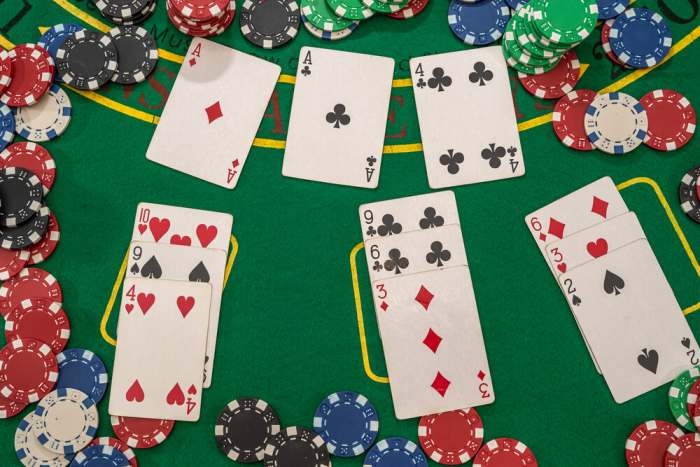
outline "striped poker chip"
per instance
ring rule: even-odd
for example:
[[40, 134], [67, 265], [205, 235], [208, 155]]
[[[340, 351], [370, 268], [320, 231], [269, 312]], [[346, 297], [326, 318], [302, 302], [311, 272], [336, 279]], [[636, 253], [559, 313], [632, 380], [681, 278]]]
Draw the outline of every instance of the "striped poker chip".
[[0, 227], [0, 247], [13, 250], [24, 249], [36, 244], [40, 242], [47, 231], [51, 212], [47, 206], [42, 206], [36, 214], [29, 220], [15, 227]]
[[12, 69], [13, 71], [12, 61], [7, 51], [3, 49], [0, 49], [0, 94], [1, 96], [4, 92], [10, 85], [12, 78]]
[[88, 395], [96, 404], [102, 399], [106, 391], [109, 378], [105, 365], [99, 357], [89, 350], [78, 348], [71, 348], [63, 351], [56, 356], [59, 370], [59, 376], [56, 386], [57, 389], [68, 388], [78, 389]]
[[698, 465], [697, 462], [700, 457], [700, 433], [689, 433], [674, 441], [669, 445], [666, 451], [665, 462], [665, 467], [693, 467]]
[[45, 298], [53, 301], [62, 302], [62, 291], [60, 285], [54, 276], [43, 269], [33, 267], [23, 269], [15, 276], [1, 285], [0, 290], [0, 308], [9, 310], [20, 304], [25, 298]]
[[301, 465], [317, 467], [331, 467], [331, 462], [329, 452], [322, 437], [312, 430], [301, 426], [291, 426], [284, 429], [269, 439], [264, 451], [263, 467], [281, 467], [287, 465]]
[[[19, 273], [27, 264], [30, 258], [30, 253], [26, 250], [11, 250], [0, 248], [0, 280], [5, 281]], [[5, 312], [3, 317], [7, 317]]]
[[670, 443], [678, 439], [684, 435], [684, 432], [674, 424], [664, 421], [658, 420], [651, 420], [643, 423], [636, 427], [627, 439], [625, 446], [625, 453], [627, 462], [629, 467], [643, 467], [657, 465], [659, 460], [663, 459], [666, 449]]
[[627, 69], [632, 68], [620, 61], [613, 51], [609, 41], [610, 31], [614, 22], [614, 19], [607, 19], [603, 24], [601, 28], [601, 44], [604, 51], [610, 60], [621, 67]]
[[421, 417], [418, 428], [418, 436], [422, 449], [433, 461], [445, 465], [452, 465], [465, 464], [477, 453], [482, 444], [484, 435], [483, 422], [476, 410], [472, 408], [458, 410], [431, 415]]
[[169, 0], [173, 8], [179, 16], [196, 21], [205, 21], [223, 16], [228, 7], [229, 0]]
[[165, 441], [170, 434], [175, 424], [173, 420], [148, 419], [135, 417], [119, 416], [111, 416], [111, 425], [116, 436], [130, 447], [142, 449], [155, 447]]
[[408, 19], [413, 17], [417, 15], [423, 11], [428, 4], [430, 0], [409, 0], [408, 4], [400, 10], [389, 14], [387, 16], [397, 19]]
[[116, 467], [126, 467], [130, 465], [128, 460], [124, 454], [120, 450], [108, 445], [93, 445], [88, 447], [77, 453], [71, 463], [71, 467], [87, 467], [97, 465]]
[[82, 30], [69, 35], [56, 52], [56, 68], [63, 82], [82, 90], [95, 90], [109, 82], [117, 67], [117, 51], [110, 36], [96, 31]]
[[14, 443], [14, 447], [16, 455], [21, 464], [28, 467], [64, 467], [69, 465], [73, 457], [72, 455], [66, 455], [50, 451], [44, 447], [38, 442], [35, 429], [35, 423], [36, 417], [34, 413], [30, 412], [20, 422], [15, 432]]
[[148, 7], [149, 0], [95, 0], [95, 5], [103, 16], [124, 19], [129, 19], [141, 13], [144, 9]]
[[558, 99], [573, 91], [580, 78], [580, 63], [576, 54], [573, 50], [569, 50], [561, 59], [557, 65], [549, 71], [538, 75], [529, 75], [518, 71], [518, 76], [519, 80], [525, 89], [531, 94], [541, 99]]
[[70, 455], [77, 453], [90, 443], [95, 436], [99, 425], [99, 415], [94, 401], [83, 392], [73, 388], [65, 388], [56, 390], [46, 395], [38, 404], [34, 412], [35, 416], [35, 432], [39, 443], [50, 451]]
[[[265, 400], [249, 397], [234, 399], [226, 405], [218, 415], [214, 431], [216, 443], [220, 451], [235, 462], [252, 463], [263, 460], [265, 447], [270, 438], [280, 433], [280, 420], [274, 409]], [[254, 430], [249, 429], [253, 425], [262, 428]]]
[[[295, 0], [272, 0], [264, 2], [249, 0], [244, 0], [241, 6], [240, 17], [240, 30], [244, 37], [253, 44], [266, 49], [279, 47], [293, 40], [298, 34], [300, 19], [300, 8]], [[338, 18], [338, 23], [350, 23], [350, 20], [338, 17], [333, 13], [334, 18]], [[326, 6], [325, 0], [315, 0], [323, 1], [323, 5], [330, 13], [330, 8]]]
[[5, 327], [5, 336], [8, 341], [24, 338], [36, 339], [49, 345], [54, 353], [59, 353], [64, 349], [70, 336], [70, 323], [61, 303], [39, 298], [28, 298], [21, 301], [6, 318]]
[[300, 16], [305, 29], [312, 35], [320, 39], [334, 41], [341, 40], [350, 36], [360, 23], [359, 21], [354, 21], [348, 28], [332, 32], [322, 30], [310, 23], [302, 13]]
[[672, 33], [665, 20], [658, 12], [645, 8], [630, 8], [616, 18], [611, 27], [609, 34], [609, 41], [613, 52], [621, 62], [634, 68], [648, 68], [656, 65], [664, 59], [670, 50], [673, 43]]
[[47, 93], [41, 98], [37, 104], [30, 107], [18, 107], [15, 112], [16, 132], [22, 137], [33, 142], [45, 142], [56, 138], [65, 132], [71, 120], [72, 106], [67, 93], [57, 85], [53, 84]]
[[687, 171], [683, 176], [679, 185], [679, 199], [681, 208], [688, 217], [695, 222], [700, 223], [700, 195], [698, 192], [698, 183], [700, 179], [700, 165], [699, 165]]
[[5, 149], [13, 140], [16, 129], [16, 123], [14, 115], [10, 108], [4, 104], [0, 104], [0, 151]]
[[43, 187], [39, 178], [32, 171], [17, 167], [6, 167], [0, 170], [0, 198], [2, 201], [0, 205], [0, 226], [7, 227], [16, 227], [33, 217], [39, 211], [42, 206], [43, 194]]
[[363, 463], [363, 467], [380, 467], [386, 465], [409, 465], [415, 467], [428, 467], [427, 459], [417, 444], [407, 439], [399, 437], [391, 437], [379, 441], [368, 451]]
[[88, 446], [93, 446], [97, 445], [110, 446], [122, 452], [128, 461], [131, 467], [138, 467], [138, 462], [135, 454], [133, 450], [120, 440], [112, 437], [101, 437], [93, 439]]
[[29, 403], [38, 401], [53, 389], [58, 377], [58, 369], [56, 359], [50, 347], [45, 343], [29, 338], [22, 338], [11, 341], [0, 350], [0, 393], [3, 397], [12, 399], [21, 403]]
[[54, 214], [52, 212], [49, 217], [49, 223], [47, 231], [38, 243], [29, 247], [25, 250], [30, 255], [27, 264], [31, 266], [32, 265], [40, 264], [51, 256], [57, 247], [60, 240], [60, 227]]
[[31, 142], [17, 142], [9, 146], [0, 153], [0, 168], [11, 167], [19, 167], [31, 171], [40, 179], [43, 186], [44, 195], [47, 194], [53, 185], [56, 175], [56, 168], [55, 161], [47, 150], [41, 145]]
[[682, 427], [690, 431], [694, 431], [694, 425], [690, 415], [687, 411], [687, 399], [688, 393], [693, 384], [700, 376], [700, 365], [689, 369], [679, 374], [672, 383], [669, 389], [668, 396], [670, 409], [677, 423]]
[[589, 139], [596, 148], [613, 155], [621, 155], [632, 151], [642, 144], [646, 136], [648, 128], [648, 121], [645, 109], [635, 98], [627, 94], [619, 92], [614, 92], [606, 94], [598, 94], [588, 108], [584, 120], [584, 125]]
[[17, 46], [8, 52], [14, 70], [23, 70], [21, 74], [15, 71], [9, 85], [0, 96], [0, 102], [12, 107], [30, 106], [36, 104], [49, 88], [53, 80], [55, 69], [54, 61], [49, 53], [41, 47], [31, 43], [26, 43]]
[[0, 395], [0, 419], [5, 419], [13, 417], [21, 412], [26, 408], [28, 404], [18, 402], [9, 398]]
[[315, 413], [313, 421], [313, 427], [316, 432], [321, 435], [330, 454], [340, 457], [354, 457], [363, 453], [373, 445], [379, 430], [379, 420], [377, 412], [373, 404], [364, 395], [350, 391], [340, 391], [327, 396], [319, 405]]
[[676, 91], [665, 89], [656, 89], [643, 96], [640, 102], [646, 111], [648, 120], [648, 129], [644, 144], [654, 149], [664, 151], [674, 151], [684, 146], [693, 138], [696, 127], [696, 114], [694, 108], [686, 97]]
[[584, 126], [584, 120], [586, 112], [597, 95], [596, 91], [585, 89], [579, 89], [570, 92], [561, 98], [554, 107], [552, 114], [552, 125], [555, 133], [561, 142], [566, 146], [579, 151], [592, 151], [594, 148], [589, 139]]
[[537, 467], [538, 464], [533, 452], [521, 441], [511, 438], [496, 438], [483, 445], [474, 458], [473, 465], [483, 467], [503, 465], [516, 465], [524, 467]]
[[131, 27], [125, 26], [112, 28], [108, 33], [113, 41], [118, 53], [118, 64], [116, 72], [112, 75], [111, 80], [120, 84], [133, 84], [143, 82], [154, 70], [159, 57], [158, 49], [155, 41], [145, 28], [135, 26]]

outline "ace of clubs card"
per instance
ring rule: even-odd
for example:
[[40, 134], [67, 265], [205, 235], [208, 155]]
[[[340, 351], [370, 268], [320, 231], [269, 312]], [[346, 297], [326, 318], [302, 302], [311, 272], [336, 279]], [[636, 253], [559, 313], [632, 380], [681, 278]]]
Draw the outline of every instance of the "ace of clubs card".
[[207, 283], [134, 278], [125, 278], [118, 324], [118, 339], [115, 354], [108, 412], [113, 415], [188, 421], [197, 421], [200, 414], [203, 376], [211, 292], [211, 286]]
[[526, 173], [507, 68], [500, 46], [495, 46], [414, 58], [410, 60], [411, 73], [429, 186], [434, 189], [522, 176]]
[[392, 58], [308, 47], [301, 47], [282, 171], [283, 176], [358, 187], [374, 188], [378, 186], [393, 74], [394, 62]]
[[146, 154], [147, 159], [226, 188], [233, 189], [237, 183], [264, 113], [281, 71], [280, 66], [202, 38], [193, 38]]

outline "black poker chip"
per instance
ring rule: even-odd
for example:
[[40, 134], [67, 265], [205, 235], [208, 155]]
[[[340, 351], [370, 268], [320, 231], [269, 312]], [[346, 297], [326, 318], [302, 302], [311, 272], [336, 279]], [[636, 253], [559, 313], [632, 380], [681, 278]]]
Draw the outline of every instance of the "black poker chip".
[[157, 5], [156, 0], [152, 0], [142, 11], [129, 18], [125, 19], [117, 16], [112, 17], [102, 14], [107, 18], [118, 25], [127, 26], [131, 26], [139, 24], [150, 18], [155, 11]]
[[331, 467], [330, 456], [323, 438], [313, 430], [300, 426], [290, 426], [271, 438], [265, 449], [264, 467]]
[[38, 212], [42, 205], [43, 193], [43, 186], [40, 179], [31, 171], [17, 167], [8, 167], [0, 171], [0, 225], [4, 227], [14, 227], [27, 221]]
[[298, 32], [300, 21], [300, 11], [297, 2], [293, 0], [245, 0], [241, 6], [240, 23], [241, 31], [245, 38], [257, 46], [269, 49], [283, 45], [295, 38]]
[[48, 228], [50, 216], [51, 212], [47, 206], [42, 206], [36, 214], [27, 221], [15, 227], [0, 227], [0, 248], [12, 250], [17, 250], [24, 249], [37, 244], [41, 241]]
[[144, 28], [137, 26], [120, 26], [112, 29], [108, 33], [117, 49], [118, 63], [116, 72], [112, 75], [111, 80], [120, 84], [134, 84], [144, 81], [154, 69], [158, 59], [158, 49], [154, 39]]
[[697, 223], [700, 223], [700, 200], [697, 187], [700, 174], [700, 164], [684, 174], [679, 185], [679, 198], [681, 207], [688, 217]]
[[152, 3], [152, 0], [96, 0], [95, 4], [102, 15], [108, 18], [117, 18], [126, 20], [138, 15], [139, 14]]
[[108, 35], [86, 29], [76, 32], [69, 36], [56, 52], [56, 66], [58, 74], [65, 83], [83, 90], [95, 90], [109, 81], [117, 68], [117, 50], [110, 36]]
[[218, 447], [227, 457], [236, 462], [245, 463], [254, 463], [263, 460], [265, 447], [272, 436], [277, 435], [280, 431], [280, 423], [278, 415], [266, 401], [256, 398], [246, 397], [236, 399], [228, 403], [219, 414], [215, 427], [215, 437]]

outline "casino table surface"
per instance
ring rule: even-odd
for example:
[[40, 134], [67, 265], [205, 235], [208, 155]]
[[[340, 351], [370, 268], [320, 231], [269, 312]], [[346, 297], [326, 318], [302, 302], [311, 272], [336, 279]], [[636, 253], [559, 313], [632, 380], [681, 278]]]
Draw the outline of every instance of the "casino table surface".
[[[95, 350], [111, 370], [123, 261], [129, 243], [137, 202], [146, 201], [233, 213], [231, 273], [224, 291], [213, 384], [204, 394], [201, 418], [197, 423], [178, 422], [169, 439], [156, 448], [136, 451], [142, 466], [231, 464], [216, 448], [213, 433], [217, 412], [234, 397], [249, 395], [263, 398], [276, 408], [284, 425], [311, 425], [315, 408], [325, 395], [340, 390], [358, 391], [370, 397], [380, 414], [380, 437], [401, 436], [417, 441], [417, 419], [401, 421], [395, 419], [371, 297], [357, 209], [363, 203], [429, 192], [408, 66], [411, 57], [464, 49], [447, 25], [445, 0], [432, 0], [425, 12], [407, 22], [374, 16], [344, 41], [324, 42], [301, 30], [294, 42], [274, 51], [256, 48], [242, 37], [237, 20], [217, 41], [279, 64], [283, 69], [237, 188], [231, 192], [145, 160], [145, 152], [190, 41], [168, 22], [164, 0], [158, 0], [157, 13], [144, 24], [157, 40], [162, 56], [149, 81], [132, 87], [110, 85], [96, 93], [70, 90], [74, 118], [65, 135], [46, 144], [57, 164], [57, 181], [47, 200], [62, 226], [59, 250], [42, 266], [59, 278], [72, 328], [69, 346]], [[570, 311], [524, 223], [524, 215], [602, 176], [612, 176], [629, 208], [636, 212], [694, 332], [700, 331], [700, 227], [684, 215], [678, 204], [678, 184], [685, 171], [700, 162], [700, 137], [677, 152], [660, 153], [643, 146], [628, 155], [614, 157], [599, 152], [577, 153], [558, 142], [549, 123], [554, 101], [539, 100], [526, 93], [511, 70], [511, 79], [527, 171], [525, 177], [454, 188], [496, 394], [496, 403], [478, 408], [485, 424], [485, 439], [507, 436], [519, 439], [532, 448], [541, 466], [624, 466], [624, 441], [636, 425], [651, 418], [673, 421], [667, 402], [667, 385], [619, 406], [614, 402], [602, 377], [597, 374]], [[299, 48], [306, 45], [389, 56], [396, 62], [380, 187], [374, 190], [328, 185], [280, 176]], [[675, 44], [667, 61], [655, 69], [624, 71], [605, 58], [597, 31], [576, 50], [584, 67], [579, 89], [622, 90], [638, 98], [654, 88], [671, 88], [683, 93], [700, 110], [698, 1], [639, 1], [635, 3], [662, 11], [673, 31]], [[89, 0], [5, 0], [0, 3], [0, 46], [36, 41], [44, 28], [65, 21], [105, 31], [109, 27]], [[4, 466], [14, 463], [13, 435], [21, 416], [0, 421], [0, 458]], [[100, 436], [112, 436], [106, 400], [100, 404]], [[332, 460], [335, 466], [361, 466], [361, 458]]]

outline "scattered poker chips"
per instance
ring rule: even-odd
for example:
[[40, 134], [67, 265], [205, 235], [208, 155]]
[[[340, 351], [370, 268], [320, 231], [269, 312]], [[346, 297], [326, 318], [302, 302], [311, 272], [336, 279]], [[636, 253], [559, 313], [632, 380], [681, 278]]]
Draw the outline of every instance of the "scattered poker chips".
[[685, 173], [681, 180], [679, 187], [679, 199], [681, 208], [687, 216], [695, 222], [700, 223], [700, 194], [698, 188], [698, 181], [700, 177], [700, 164]]
[[485, 45], [497, 41], [503, 34], [510, 18], [510, 9], [504, 0], [485, 0], [474, 3], [465, 3], [460, 0], [451, 0], [448, 10], [448, 23], [452, 31], [462, 42], [472, 45]]
[[397, 465], [409, 465], [415, 467], [427, 467], [428, 463], [426, 458], [416, 443], [401, 437], [391, 437], [379, 441], [368, 451], [363, 463], [363, 467], [379, 467]]
[[625, 456], [629, 467], [662, 466], [667, 449], [671, 443], [684, 435], [683, 431], [673, 424], [665, 421], [657, 420], [650, 420], [639, 425], [635, 429], [629, 436], [625, 444]]
[[31, 338], [49, 345], [54, 353], [60, 353], [66, 345], [70, 336], [70, 323], [61, 303], [38, 298], [26, 298], [7, 315], [5, 326], [5, 335], [8, 341], [25, 338]]
[[554, 107], [552, 115], [552, 124], [555, 133], [562, 143], [568, 147], [581, 151], [590, 151], [595, 149], [588, 138], [584, 124], [584, 118], [589, 107], [597, 95], [595, 91], [583, 89], [578, 89], [570, 92], [560, 99]]
[[51, 451], [68, 455], [75, 454], [85, 447], [95, 437], [99, 423], [99, 418], [95, 402], [81, 391], [70, 388], [56, 390], [47, 395], [38, 403], [34, 412], [35, 418], [35, 429], [38, 442], [47, 449]]
[[123, 25], [133, 25], [138, 24], [148, 19], [155, 10], [156, 4], [156, 0], [96, 0], [95, 3], [102, 16], [111, 21]]
[[22, 168], [14, 167], [7, 167], [0, 170], [0, 198], [2, 201], [0, 204], [0, 225], [4, 227], [14, 227], [28, 220], [38, 212], [42, 205], [43, 193], [43, 186], [37, 176], [32, 172]]
[[658, 13], [645, 8], [630, 8], [616, 18], [611, 27], [609, 34], [609, 42], [615, 56], [624, 64], [634, 68], [648, 68], [660, 63], [668, 53], [673, 43], [672, 33], [663, 17]]
[[0, 153], [0, 168], [13, 167], [18, 167], [34, 173], [40, 180], [43, 186], [44, 195], [46, 195], [52, 187], [56, 176], [56, 166], [54, 160], [48, 151], [41, 145], [31, 142], [18, 142], [9, 146]]
[[12, 79], [9, 85], [0, 96], [0, 102], [12, 107], [30, 106], [36, 104], [49, 88], [53, 80], [55, 69], [54, 61], [46, 50], [31, 43], [18, 45], [7, 53], [12, 65]]
[[24, 404], [38, 401], [52, 390], [55, 385], [58, 376], [56, 359], [49, 346], [34, 339], [22, 338], [11, 341], [0, 350], [0, 395]]
[[0, 104], [0, 151], [5, 149], [13, 140], [16, 126], [14, 115], [10, 108], [4, 104]]
[[235, 0], [166, 0], [166, 10], [171, 23], [181, 32], [188, 35], [196, 37], [208, 37], [222, 34], [230, 25], [235, 17], [236, 9], [236, 5]]
[[377, 412], [372, 403], [363, 394], [347, 391], [342, 391], [327, 396], [320, 404], [316, 410], [313, 422], [314, 429], [325, 441], [328, 452], [333, 455], [341, 457], [355, 457], [365, 452], [375, 442], [379, 429], [379, 420]]
[[68, 36], [56, 52], [56, 63], [57, 71], [63, 81], [68, 84], [82, 90], [95, 90], [110, 81], [117, 68], [117, 50], [110, 36], [99, 32], [88, 30], [80, 30]]
[[65, 350], [56, 356], [59, 370], [59, 376], [56, 385], [57, 389], [71, 388], [79, 390], [86, 394], [96, 403], [100, 402], [106, 391], [109, 377], [104, 364], [101, 359], [90, 350], [75, 348]]
[[175, 422], [171, 420], [148, 419], [135, 417], [117, 416], [111, 416], [111, 424], [115, 434], [118, 438], [132, 448], [137, 448], [141, 449], [154, 447], [162, 443], [170, 434], [174, 426]]
[[16, 455], [21, 464], [28, 467], [44, 466], [57, 467], [61, 467], [68, 466], [74, 456], [61, 453], [57, 453], [49, 450], [39, 443], [37, 439], [37, 433], [35, 427], [36, 416], [33, 412], [29, 412], [20, 422], [16, 430], [14, 440], [14, 446]]
[[24, 249], [36, 244], [40, 242], [47, 231], [51, 212], [48, 207], [42, 206], [36, 214], [27, 221], [14, 227], [0, 227], [0, 247], [13, 250]]
[[16, 275], [9, 280], [4, 282], [0, 288], [0, 307], [3, 311], [4, 316], [13, 308], [21, 304], [21, 301], [28, 297], [35, 298], [45, 298], [53, 301], [62, 302], [63, 297], [60, 285], [53, 275], [39, 268], [24, 268]]
[[[77, 24], [67, 23], [63, 23], [52, 26], [45, 32], [37, 43], [37, 45], [45, 49], [51, 56], [55, 64], [56, 60], [56, 53], [59, 47], [61, 46], [68, 36], [85, 28]], [[61, 82], [60, 74], [56, 74], [54, 77], [54, 82]]]
[[214, 432], [217, 446], [227, 457], [235, 462], [246, 463], [255, 463], [263, 460], [265, 447], [272, 436], [277, 435], [280, 431], [280, 423], [278, 415], [266, 401], [256, 398], [239, 398], [228, 403], [220, 412], [217, 419]]
[[4, 49], [0, 49], [0, 96], [8, 88], [11, 82], [12, 78], [12, 61], [10, 56], [8, 52]]
[[641, 145], [646, 137], [648, 126], [647, 116], [644, 107], [634, 98], [626, 93], [614, 92], [607, 94], [598, 94], [588, 108], [584, 119], [584, 123], [589, 140], [597, 148], [609, 154], [618, 155], [628, 153]]
[[527, 467], [537, 467], [537, 461], [532, 451], [523, 442], [510, 438], [496, 438], [484, 444], [474, 458], [473, 462], [474, 466], [487, 467], [495, 467], [509, 465]]
[[[246, 39], [257, 46], [268, 49], [281, 46], [293, 40], [298, 33], [300, 18], [300, 8], [295, 0], [279, 0], [261, 1], [245, 0], [241, 6], [240, 25], [241, 32]], [[335, 16], [326, 5], [324, 0], [313, 0], [323, 2], [324, 7], [331, 15]], [[346, 23], [346, 28], [352, 21], [336, 17]]]
[[71, 464], [72, 467], [86, 467], [95, 465], [99, 465], [119, 467], [126, 467], [130, 465], [126, 456], [118, 449], [109, 445], [98, 445], [100, 444], [87, 447], [76, 454]]
[[650, 92], [643, 96], [640, 102], [646, 111], [648, 122], [647, 135], [643, 143], [652, 148], [663, 151], [671, 151], [679, 149], [688, 143], [695, 133], [696, 125], [696, 114], [688, 99], [676, 91], [663, 89], [659, 89]]
[[665, 467], [692, 467], [698, 465], [698, 459], [700, 459], [700, 434], [696, 433], [689, 433], [673, 441], [668, 447], [665, 458]]
[[48, 228], [41, 240], [37, 243], [28, 247], [25, 251], [29, 254], [28, 265], [34, 265], [39, 264], [48, 259], [53, 253], [57, 247], [60, 240], [60, 227], [54, 214], [50, 212], [49, 219], [49, 223]]
[[115, 438], [109, 437], [100, 437], [92, 440], [88, 445], [88, 447], [97, 445], [104, 446], [109, 446], [120, 451], [126, 458], [128, 462], [131, 467], [138, 467], [138, 462], [134, 451], [130, 448], [123, 442]]
[[65, 132], [71, 120], [72, 108], [70, 100], [66, 92], [54, 83], [47, 93], [43, 95], [36, 105], [29, 107], [20, 107], [15, 110], [16, 132], [22, 137], [33, 142], [43, 142], [55, 139]]
[[120, 84], [132, 84], [143, 82], [153, 71], [159, 57], [158, 50], [155, 41], [149, 33], [142, 27], [135, 26], [131, 27], [117, 27], [112, 29], [108, 33], [117, 49], [118, 63], [116, 72], [112, 75], [111, 80]]
[[696, 366], [683, 372], [678, 375], [670, 386], [668, 396], [670, 409], [677, 423], [682, 427], [690, 431], [696, 430], [690, 416], [687, 411], [687, 400], [688, 392], [693, 384], [700, 376], [700, 367]]
[[576, 54], [573, 50], [569, 50], [562, 58], [557, 65], [551, 70], [545, 73], [537, 75], [529, 75], [518, 71], [518, 78], [525, 89], [531, 94], [541, 99], [557, 99], [572, 91], [578, 82], [580, 75], [580, 63]]
[[418, 437], [423, 451], [434, 461], [444, 465], [452, 465], [465, 464], [474, 456], [482, 445], [484, 432], [482, 419], [474, 408], [468, 408], [421, 417], [418, 428]]
[[273, 467], [295, 466], [302, 467], [330, 467], [331, 463], [329, 453], [322, 437], [312, 430], [301, 426], [292, 426], [284, 429], [269, 439], [264, 451], [264, 467]]

